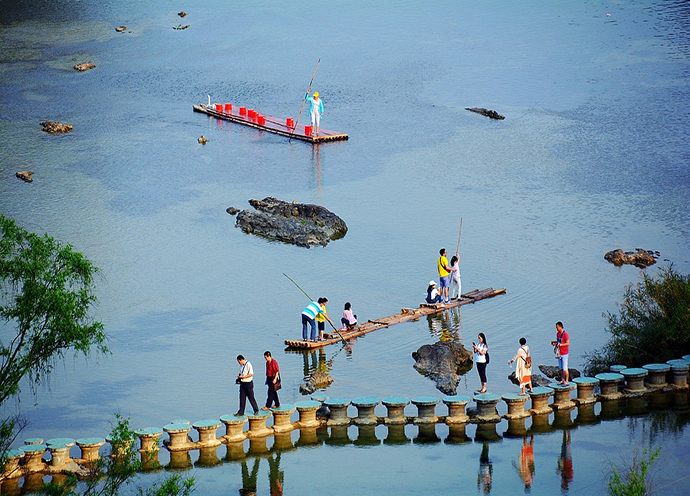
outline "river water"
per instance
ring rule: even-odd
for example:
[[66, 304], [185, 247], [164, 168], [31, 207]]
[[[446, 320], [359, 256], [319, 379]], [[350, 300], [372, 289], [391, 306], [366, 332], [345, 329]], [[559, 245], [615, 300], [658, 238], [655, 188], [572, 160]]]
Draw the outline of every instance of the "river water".
[[[571, 366], [581, 368], [584, 354], [606, 343], [604, 312], [615, 312], [626, 285], [641, 280], [639, 268], [611, 266], [602, 255], [613, 248], [658, 250], [662, 256], [650, 274], [672, 262], [681, 273], [690, 271], [689, 70], [689, 8], [687, 2], [332, 2], [232, 2], [96, 1], [25, 2], [1, 0], [0, 15], [0, 211], [28, 229], [48, 233], [84, 253], [100, 267], [94, 316], [105, 324], [112, 355], [60, 360], [49, 382], [35, 389], [24, 383], [20, 402], [2, 405], [4, 414], [20, 411], [31, 421], [23, 437], [104, 436], [116, 411], [131, 417], [133, 426], [162, 426], [173, 418], [206, 419], [237, 411], [236, 355], [242, 352], [262, 375], [264, 350], [270, 349], [281, 365], [284, 403], [303, 400], [297, 389], [305, 374], [319, 366], [329, 368], [334, 382], [324, 393], [334, 397], [443, 396], [428, 379], [414, 371], [411, 352], [442, 337], [468, 343], [484, 331], [491, 350], [489, 390], [499, 394], [513, 391], [507, 363], [525, 335], [537, 364], [554, 364], [550, 345], [556, 321], [562, 320], [571, 337]], [[301, 490], [416, 493], [485, 492], [486, 483], [477, 484], [478, 470], [486, 475], [488, 445], [468, 427], [471, 443], [383, 443], [388, 434], [382, 425], [369, 442], [283, 452], [281, 460], [286, 495]], [[339, 319], [344, 301], [350, 301], [360, 320], [381, 318], [421, 302], [428, 280], [437, 279], [436, 260], [440, 247], [455, 251], [461, 218], [463, 222], [460, 250], [463, 290], [506, 287], [507, 295], [366, 335], [347, 350], [333, 347], [309, 354], [283, 352], [283, 340], [300, 336], [300, 312], [308, 301], [281, 273], [291, 275], [312, 297], [328, 296], [330, 315]], [[689, 481], [672, 482], [689, 472], [687, 417], [661, 421], [643, 415], [572, 430], [573, 476], [563, 493], [603, 493], [607, 463], [638, 449], [661, 445], [666, 459], [659, 472], [660, 493], [677, 494]], [[324, 247], [305, 249], [243, 234], [224, 209], [268, 196], [323, 205], [347, 221], [348, 235]], [[321, 59], [313, 86], [326, 104], [322, 127], [349, 134], [349, 141], [312, 146], [193, 113], [194, 103], [229, 102], [273, 115], [296, 117], [309, 79]], [[568, 429], [536, 435], [534, 489], [537, 494], [560, 491], [562, 477], [556, 468]], [[507, 437], [489, 448], [494, 494], [508, 494], [523, 486], [515, 466], [524, 441]], [[193, 469], [204, 494], [223, 494], [242, 488], [242, 468], [253, 469], [253, 457], [209, 470]], [[75, 126], [68, 135], [52, 136], [41, 131], [42, 120], [58, 120]], [[474, 369], [462, 379], [457, 393], [470, 395], [479, 385]], [[499, 122], [466, 111], [464, 107], [487, 107], [507, 116]], [[36, 172], [30, 185], [13, 176], [18, 169]], [[80, 74], [71, 66], [89, 60], [97, 68]], [[258, 493], [269, 493], [268, 480], [261, 474]], [[409, 441], [419, 435], [415, 427], [407, 426]], [[437, 427], [439, 439], [447, 439], [447, 427]], [[257, 381], [258, 400], [266, 398]]]

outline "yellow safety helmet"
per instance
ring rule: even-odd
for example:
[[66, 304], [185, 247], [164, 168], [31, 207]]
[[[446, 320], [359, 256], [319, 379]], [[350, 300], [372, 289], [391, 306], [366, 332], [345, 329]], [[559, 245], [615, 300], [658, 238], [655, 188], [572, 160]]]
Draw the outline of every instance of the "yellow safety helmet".
[[319, 93], [318, 92], [314, 92], [313, 96], [315, 97], [319, 97]]

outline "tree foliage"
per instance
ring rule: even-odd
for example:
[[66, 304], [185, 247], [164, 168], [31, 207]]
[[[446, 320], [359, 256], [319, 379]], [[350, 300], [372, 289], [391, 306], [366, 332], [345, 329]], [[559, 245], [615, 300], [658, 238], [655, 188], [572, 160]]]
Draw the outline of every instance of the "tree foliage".
[[586, 372], [591, 373], [606, 368], [611, 364], [622, 364], [630, 367], [653, 363], [663, 363], [668, 360], [690, 353], [690, 276], [682, 276], [672, 266], [661, 269], [657, 277], [643, 276], [643, 281], [635, 285], [631, 285], [626, 288], [623, 302], [619, 306], [619, 315], [607, 313], [608, 325], [606, 331], [611, 334], [610, 340], [602, 349], [586, 355], [587, 361]]
[[88, 313], [97, 299], [93, 294], [93, 279], [98, 269], [80, 253], [73, 250], [71, 246], [62, 244], [46, 234], [42, 236], [26, 231], [12, 220], [0, 215], [0, 405], [9, 397], [19, 392], [19, 382], [27, 375], [32, 384], [38, 384], [52, 369], [56, 359], [63, 357], [66, 351], [72, 349], [85, 355], [94, 347], [101, 352], [107, 352], [106, 337], [101, 323], [92, 319]]

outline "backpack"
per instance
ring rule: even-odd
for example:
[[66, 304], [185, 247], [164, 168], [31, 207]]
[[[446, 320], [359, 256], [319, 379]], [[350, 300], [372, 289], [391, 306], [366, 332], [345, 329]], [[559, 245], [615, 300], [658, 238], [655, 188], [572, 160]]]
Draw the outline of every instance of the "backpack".
[[528, 355], [525, 360], [525, 364], [527, 368], [531, 368], [532, 366], [532, 359], [530, 355]]

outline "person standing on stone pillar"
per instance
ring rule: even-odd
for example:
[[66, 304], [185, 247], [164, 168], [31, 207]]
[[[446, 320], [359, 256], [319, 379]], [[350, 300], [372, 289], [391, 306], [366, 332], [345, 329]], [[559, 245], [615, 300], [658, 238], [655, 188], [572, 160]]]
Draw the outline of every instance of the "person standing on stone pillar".
[[236, 381], [239, 385], [240, 397], [239, 411], [234, 415], [243, 417], [246, 404], [246, 400], [248, 399], [254, 411], [255, 416], [260, 411], [254, 395], [253, 378], [253, 368], [250, 362], [243, 357], [243, 355], [237, 355], [237, 361], [240, 365], [240, 372], [237, 377]]

